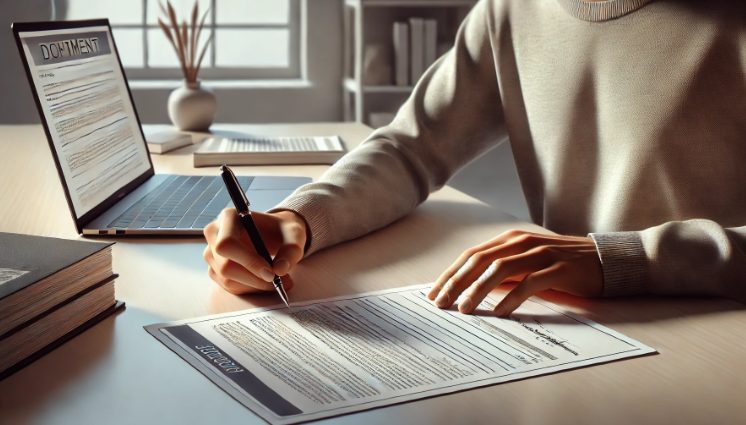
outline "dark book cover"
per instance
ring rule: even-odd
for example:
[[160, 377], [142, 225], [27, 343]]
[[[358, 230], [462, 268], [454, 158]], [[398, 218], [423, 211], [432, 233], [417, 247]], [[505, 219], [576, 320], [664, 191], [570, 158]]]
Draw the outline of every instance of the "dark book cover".
[[93, 242], [45, 237], [0, 232], [0, 299], [12, 294], [62, 270], [100, 251], [114, 243]]

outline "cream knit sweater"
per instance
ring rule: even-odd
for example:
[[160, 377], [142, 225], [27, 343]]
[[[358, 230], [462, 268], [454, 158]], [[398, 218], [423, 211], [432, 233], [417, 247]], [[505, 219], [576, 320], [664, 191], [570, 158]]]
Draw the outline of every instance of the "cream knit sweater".
[[373, 133], [368, 140], [337, 163], [318, 182], [304, 186], [277, 207], [302, 214], [310, 226], [311, 240], [306, 254], [378, 229], [407, 214], [442, 185], [460, 168], [508, 136], [533, 221], [559, 234], [593, 236], [602, 262], [606, 297], [640, 293], [718, 295], [746, 301], [746, 226], [746, 189], [746, 6], [742, 0], [615, 0], [591, 4], [578, 0], [486, 0], [478, 3], [460, 28], [454, 48], [428, 70], [392, 124]]

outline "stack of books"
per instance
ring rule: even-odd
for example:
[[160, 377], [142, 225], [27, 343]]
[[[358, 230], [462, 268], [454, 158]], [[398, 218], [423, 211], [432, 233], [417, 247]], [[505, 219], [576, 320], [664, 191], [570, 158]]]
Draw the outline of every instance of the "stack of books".
[[111, 243], [98, 243], [5, 233], [0, 233], [0, 380], [19, 370], [109, 315], [124, 305], [115, 300], [114, 281], [117, 276], [112, 270]]
[[395, 84], [399, 86], [415, 85], [422, 75], [436, 60], [438, 51], [437, 28], [437, 21], [433, 19], [426, 19], [414, 17], [407, 22], [395, 22], [393, 32], [395, 69], [394, 76]]

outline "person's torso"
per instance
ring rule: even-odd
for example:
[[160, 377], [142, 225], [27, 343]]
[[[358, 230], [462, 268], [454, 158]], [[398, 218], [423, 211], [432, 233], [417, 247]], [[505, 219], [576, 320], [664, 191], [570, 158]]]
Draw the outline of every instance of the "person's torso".
[[644, 229], [664, 222], [697, 218], [712, 219], [725, 226], [746, 226], [746, 17], [746, 7], [725, 2], [658, 0], [620, 18], [599, 22], [586, 22], [565, 12], [558, 0], [496, 0], [493, 33], [495, 59], [508, 131], [522, 184], [533, 219], [553, 231], [568, 234]]

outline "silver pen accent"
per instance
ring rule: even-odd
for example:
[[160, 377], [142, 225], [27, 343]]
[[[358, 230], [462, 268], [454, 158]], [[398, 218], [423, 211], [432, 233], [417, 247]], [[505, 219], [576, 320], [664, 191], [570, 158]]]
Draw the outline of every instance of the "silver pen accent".
[[287, 307], [289, 307], [289, 299], [287, 294], [285, 290], [280, 277], [276, 275], [273, 281], [273, 284], [276, 290]]

